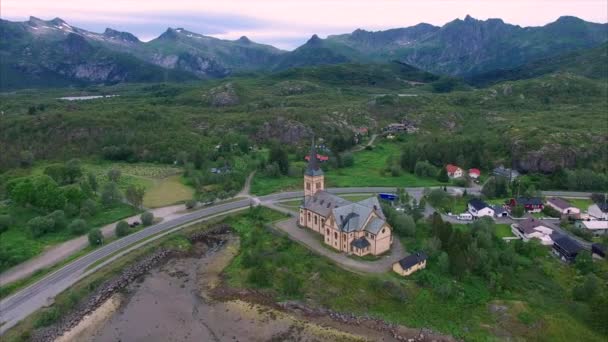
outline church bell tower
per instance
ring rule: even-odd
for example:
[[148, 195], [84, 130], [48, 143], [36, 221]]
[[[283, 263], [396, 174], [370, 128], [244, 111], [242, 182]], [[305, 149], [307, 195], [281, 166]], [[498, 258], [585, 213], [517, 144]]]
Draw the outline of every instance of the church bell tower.
[[315, 194], [318, 190], [324, 190], [324, 174], [322, 170], [319, 165], [314, 138], [313, 138], [311, 147], [309, 155], [309, 159], [307, 168], [304, 174], [304, 193], [305, 197], [311, 196]]

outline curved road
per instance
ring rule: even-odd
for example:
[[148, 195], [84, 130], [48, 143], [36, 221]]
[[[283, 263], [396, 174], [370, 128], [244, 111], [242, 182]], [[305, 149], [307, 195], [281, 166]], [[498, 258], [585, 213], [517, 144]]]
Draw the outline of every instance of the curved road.
[[[0, 301], [0, 335], [7, 331], [21, 320], [42, 307], [49, 305], [54, 297], [68, 288], [81, 279], [117, 257], [150, 241], [161, 234], [167, 234], [173, 230], [187, 223], [209, 219], [224, 213], [245, 209], [249, 207], [252, 199], [243, 199], [233, 202], [220, 204], [202, 209], [178, 218], [154, 225], [104, 246], [70, 263], [58, 270], [46, 276], [35, 283]], [[394, 192], [396, 187], [354, 187], [352, 188], [330, 188], [326, 190], [333, 193], [369, 193]], [[272, 202], [302, 197], [303, 191], [279, 193], [257, 197], [262, 202]], [[546, 193], [547, 196], [590, 196], [585, 193]], [[423, 188], [407, 188], [406, 190], [417, 199], [422, 196]], [[468, 189], [470, 194], [478, 193], [478, 189]], [[448, 192], [458, 188], [448, 187]]]

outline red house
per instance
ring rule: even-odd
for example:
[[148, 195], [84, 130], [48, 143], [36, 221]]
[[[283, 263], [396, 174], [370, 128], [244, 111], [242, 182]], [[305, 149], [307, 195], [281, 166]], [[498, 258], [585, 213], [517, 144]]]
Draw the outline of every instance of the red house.
[[512, 208], [518, 205], [522, 205], [525, 209], [525, 211], [530, 212], [541, 212], [544, 208], [544, 204], [542, 198], [536, 197], [520, 197], [516, 199], [511, 198], [508, 205]]
[[[329, 158], [330, 157], [318, 154], [316, 156], [317, 160], [321, 162], [325, 162], [329, 160]], [[310, 160], [310, 156], [308, 155], [306, 155], [305, 158], [306, 161], [308, 161]]]
[[480, 170], [476, 168], [472, 168], [468, 170], [468, 174], [470, 178], [475, 179], [479, 178], [481, 174]]

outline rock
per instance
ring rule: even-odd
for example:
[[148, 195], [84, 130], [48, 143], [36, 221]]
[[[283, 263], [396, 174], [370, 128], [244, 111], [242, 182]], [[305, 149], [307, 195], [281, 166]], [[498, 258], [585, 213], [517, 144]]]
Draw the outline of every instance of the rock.
[[315, 84], [310, 82], [304, 81], [284, 81], [276, 85], [277, 89], [277, 94], [285, 96], [292, 95], [296, 95], [311, 92], [317, 90], [319, 87]]
[[282, 117], [278, 117], [273, 121], [264, 123], [259, 129], [254, 138], [259, 142], [270, 139], [275, 139], [284, 144], [297, 144], [310, 138], [312, 134], [310, 129], [300, 122], [286, 119]]
[[580, 151], [576, 151], [574, 148], [564, 146], [557, 144], [548, 144], [532, 151], [518, 152], [515, 155], [515, 161], [517, 169], [523, 172], [532, 172], [551, 173], [561, 169], [574, 167], [576, 165], [577, 157]]
[[239, 104], [240, 100], [234, 85], [234, 84], [230, 82], [211, 89], [204, 97], [207, 102], [211, 105], [216, 107], [220, 107], [233, 106]]

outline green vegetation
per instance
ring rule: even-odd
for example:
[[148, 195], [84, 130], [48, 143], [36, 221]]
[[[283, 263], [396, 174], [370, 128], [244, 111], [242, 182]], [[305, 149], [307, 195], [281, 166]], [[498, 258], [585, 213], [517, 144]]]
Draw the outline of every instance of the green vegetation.
[[[543, 247], [537, 244], [514, 241], [507, 244], [498, 237], [504, 234], [505, 228], [482, 220], [462, 230], [436, 220], [419, 222], [414, 236], [401, 238], [408, 250], [424, 250], [431, 255], [427, 269], [405, 279], [392, 274], [373, 276], [360, 275], [345, 271], [283, 236], [277, 236], [264, 226], [279, 217], [262, 208], [232, 219], [230, 223], [241, 235], [241, 251], [225, 272], [230, 285], [236, 287], [251, 287], [261, 289], [281, 300], [292, 299], [305, 299], [339, 311], [374, 316], [411, 327], [429, 327], [467, 340], [482, 341], [507, 335], [533, 340], [547, 341], [577, 339], [603, 341], [608, 333], [604, 327], [606, 291], [598, 289], [593, 280], [587, 280], [570, 266], [560, 263]], [[577, 290], [573, 293], [588, 293], [583, 299], [574, 298], [572, 292], [581, 276], [585, 290], [593, 287], [594, 291]], [[605, 279], [606, 263], [597, 263], [589, 273]], [[445, 239], [454, 239], [454, 243], [440, 243]], [[572, 310], [576, 306], [576, 315]]]

